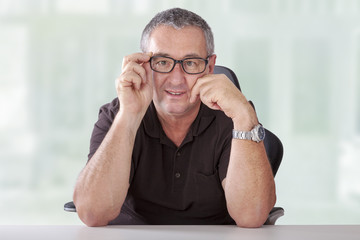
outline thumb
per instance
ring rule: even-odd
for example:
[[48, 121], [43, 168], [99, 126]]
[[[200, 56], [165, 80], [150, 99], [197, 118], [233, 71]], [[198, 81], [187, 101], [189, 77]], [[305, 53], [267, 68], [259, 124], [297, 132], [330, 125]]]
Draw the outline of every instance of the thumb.
[[153, 85], [153, 79], [152, 79], [153, 77], [152, 70], [150, 66], [150, 62], [147, 62], [143, 64], [143, 66], [146, 72], [146, 79], [145, 83], [152, 87]]
[[199, 78], [196, 83], [194, 85], [191, 90], [190, 97], [190, 103], [194, 103], [200, 96], [200, 90], [201, 84], [199, 80]]

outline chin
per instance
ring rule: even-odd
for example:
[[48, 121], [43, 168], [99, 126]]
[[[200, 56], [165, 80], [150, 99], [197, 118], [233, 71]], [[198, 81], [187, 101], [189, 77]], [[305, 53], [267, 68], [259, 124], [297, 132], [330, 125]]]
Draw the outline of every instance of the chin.
[[166, 112], [169, 114], [174, 115], [182, 115], [186, 113], [189, 109], [184, 107], [168, 107], [170, 108], [166, 108]]
[[191, 112], [193, 111], [197, 111], [198, 109], [199, 103], [195, 102], [197, 103], [191, 104], [190, 103], [184, 104], [171, 104], [165, 107], [167, 113], [173, 115], [177, 116], [176, 115], [180, 116]]

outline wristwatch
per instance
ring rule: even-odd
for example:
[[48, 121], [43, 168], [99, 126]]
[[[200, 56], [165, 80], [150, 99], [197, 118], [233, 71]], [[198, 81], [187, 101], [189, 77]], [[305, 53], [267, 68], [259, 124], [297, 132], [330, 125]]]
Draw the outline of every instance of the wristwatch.
[[251, 140], [256, 142], [260, 142], [264, 140], [265, 138], [265, 131], [264, 127], [260, 124], [259, 124], [255, 126], [250, 132], [233, 130], [232, 133], [234, 139], [240, 139]]

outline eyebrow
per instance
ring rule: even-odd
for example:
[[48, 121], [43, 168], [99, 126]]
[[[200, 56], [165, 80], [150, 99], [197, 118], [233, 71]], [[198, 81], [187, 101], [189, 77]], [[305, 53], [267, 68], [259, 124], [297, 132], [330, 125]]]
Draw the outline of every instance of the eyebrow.
[[[200, 54], [192, 53], [188, 53], [190, 54], [187, 54], [180, 59], [182, 59], [196, 57], [202, 57], [198, 55]], [[152, 56], [158, 56], [171, 57], [169, 54], [160, 52], [158, 53], [156, 53]]]

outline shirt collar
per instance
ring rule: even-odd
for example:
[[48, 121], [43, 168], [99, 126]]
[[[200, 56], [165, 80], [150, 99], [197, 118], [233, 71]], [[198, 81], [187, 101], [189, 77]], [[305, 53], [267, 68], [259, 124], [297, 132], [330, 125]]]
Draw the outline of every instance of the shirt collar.
[[[214, 110], [212, 110], [202, 103], [201, 104], [200, 109], [198, 114], [191, 126], [188, 134], [185, 139], [189, 137], [189, 135], [193, 136], [197, 136], [199, 135], [208, 128], [215, 118]], [[160, 138], [163, 131], [159, 120], [156, 111], [153, 101], [149, 107], [143, 119], [144, 128], [146, 133], [150, 136], [156, 138]]]

